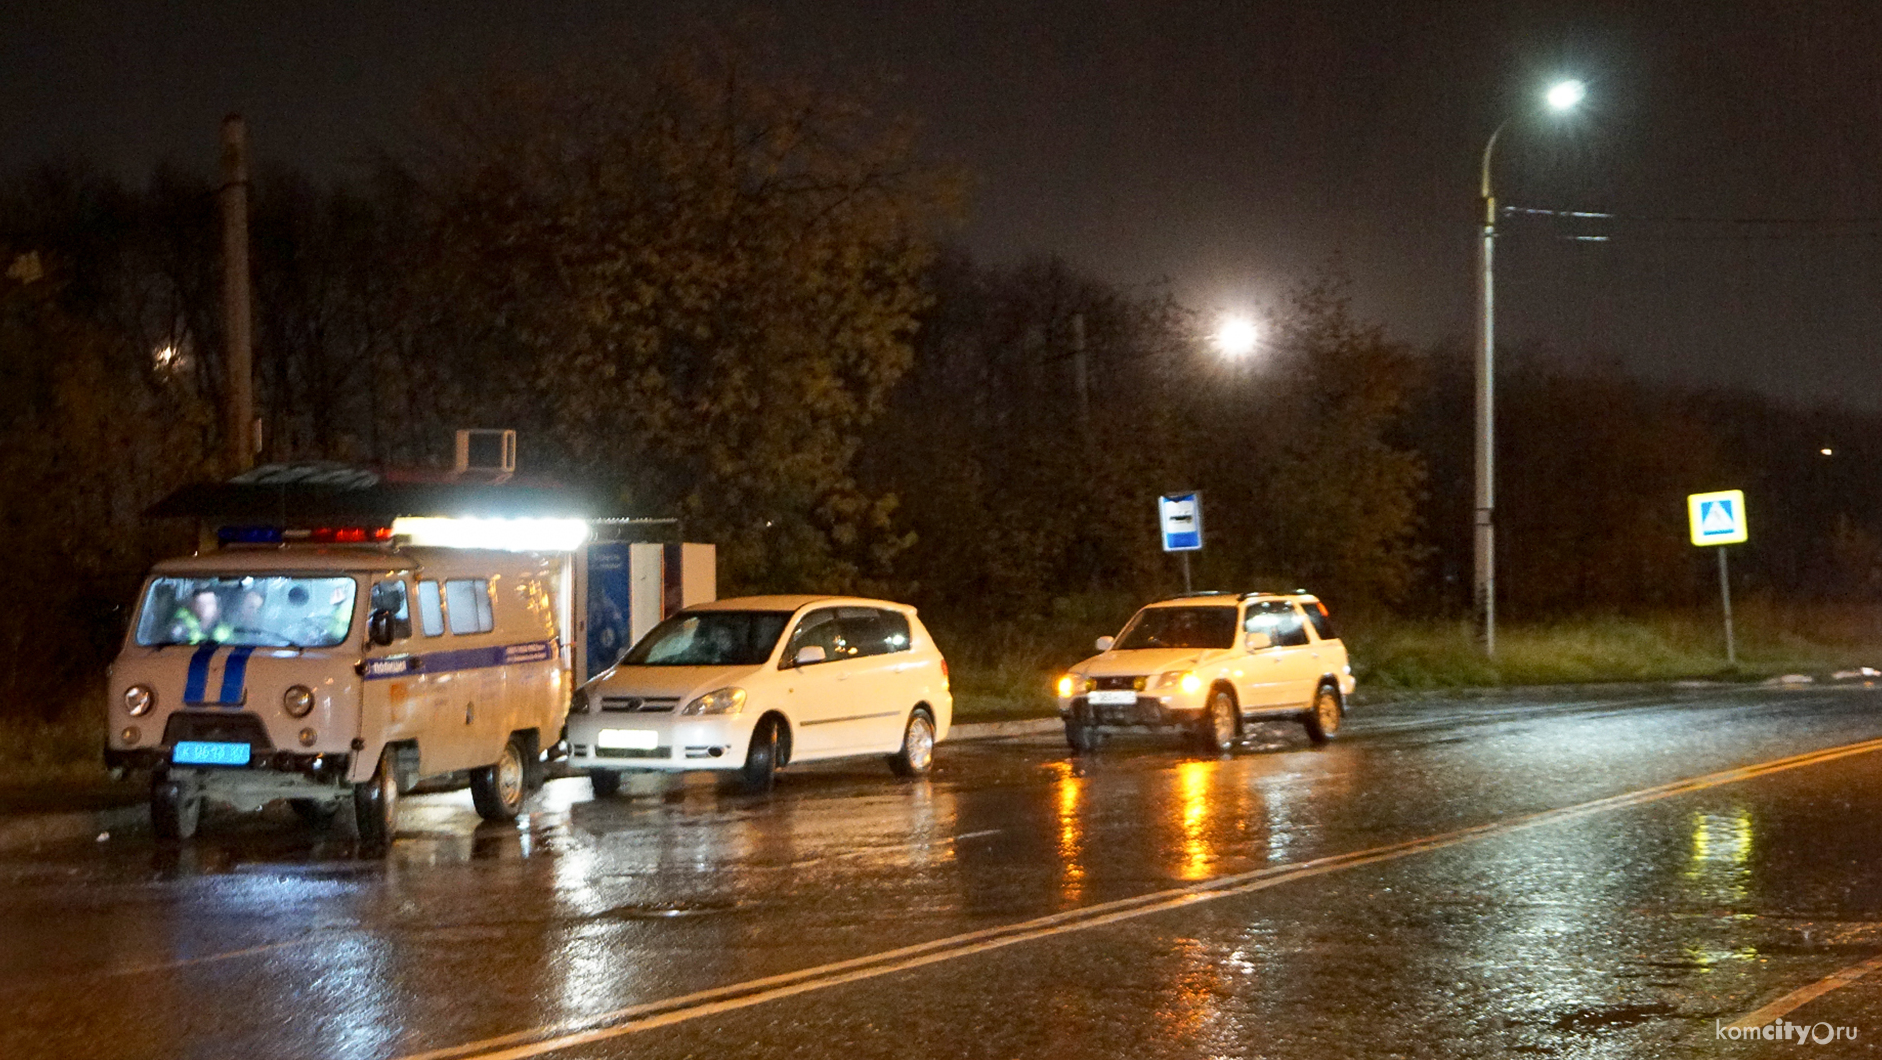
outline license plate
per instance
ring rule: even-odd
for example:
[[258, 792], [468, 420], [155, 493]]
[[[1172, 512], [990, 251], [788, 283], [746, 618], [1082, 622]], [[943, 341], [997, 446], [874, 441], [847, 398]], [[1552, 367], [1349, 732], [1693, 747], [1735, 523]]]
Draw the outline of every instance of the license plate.
[[245, 766], [250, 763], [252, 750], [248, 743], [197, 741], [181, 741], [175, 745], [172, 757], [173, 764], [232, 766]]
[[653, 730], [625, 729], [601, 729], [597, 736], [596, 743], [598, 747], [608, 749], [650, 750], [659, 746], [659, 733]]
[[1137, 693], [1133, 690], [1095, 690], [1088, 693], [1088, 702], [1094, 705], [1132, 705], [1136, 703]]

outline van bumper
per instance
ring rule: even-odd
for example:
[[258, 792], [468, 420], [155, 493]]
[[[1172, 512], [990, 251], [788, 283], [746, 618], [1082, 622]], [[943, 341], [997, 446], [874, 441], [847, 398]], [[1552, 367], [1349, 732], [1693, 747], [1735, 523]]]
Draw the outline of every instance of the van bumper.
[[[214, 767], [214, 772], [221, 774], [291, 774], [304, 776], [324, 783], [339, 783], [344, 781], [353, 757], [348, 753], [308, 753], [257, 749], [250, 764], [239, 767]], [[107, 749], [104, 754], [106, 768], [125, 771], [167, 769], [171, 767], [171, 750], [167, 748], [139, 748], [123, 750]], [[187, 766], [178, 768], [203, 768]]]

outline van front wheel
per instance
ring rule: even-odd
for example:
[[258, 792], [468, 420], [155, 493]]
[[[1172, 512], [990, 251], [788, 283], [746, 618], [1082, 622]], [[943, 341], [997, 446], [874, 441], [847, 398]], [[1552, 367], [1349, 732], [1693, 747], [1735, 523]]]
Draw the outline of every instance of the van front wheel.
[[186, 840], [192, 838], [198, 829], [202, 808], [203, 798], [192, 785], [160, 775], [153, 783], [150, 798], [150, 806], [153, 829], [158, 838], [168, 840]]
[[369, 847], [384, 847], [396, 833], [399, 793], [396, 749], [388, 746], [383, 751], [374, 775], [369, 780], [353, 785], [353, 803], [356, 828], [360, 840]]
[[505, 744], [500, 758], [495, 764], [470, 771], [470, 786], [476, 811], [488, 821], [513, 820], [520, 812], [526, 792], [526, 773], [525, 756], [520, 736], [512, 735]]

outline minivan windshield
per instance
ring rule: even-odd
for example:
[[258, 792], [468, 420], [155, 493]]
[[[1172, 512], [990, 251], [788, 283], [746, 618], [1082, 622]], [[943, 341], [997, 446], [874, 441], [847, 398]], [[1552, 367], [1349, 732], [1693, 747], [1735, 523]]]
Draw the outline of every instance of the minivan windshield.
[[1138, 612], [1113, 645], [1116, 650], [1171, 648], [1186, 649], [1212, 649], [1233, 647], [1236, 635], [1236, 608], [1232, 606], [1208, 606], [1204, 607], [1151, 607]]
[[142, 646], [215, 644], [313, 648], [336, 646], [345, 640], [352, 625], [357, 584], [348, 576], [231, 576], [197, 577], [171, 576], [153, 579], [144, 598], [136, 628], [136, 642]]
[[790, 612], [748, 611], [704, 611], [680, 613], [660, 623], [623, 656], [621, 666], [711, 666], [758, 665], [766, 662], [790, 618]]

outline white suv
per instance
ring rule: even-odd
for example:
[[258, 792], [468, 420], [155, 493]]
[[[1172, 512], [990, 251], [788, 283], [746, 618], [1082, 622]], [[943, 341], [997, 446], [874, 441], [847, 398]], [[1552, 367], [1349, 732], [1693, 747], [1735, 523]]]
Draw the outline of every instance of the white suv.
[[775, 771], [791, 762], [883, 754], [898, 775], [916, 776], [931, 769], [935, 744], [946, 736], [952, 716], [947, 664], [911, 606], [886, 601], [845, 597], [771, 596], [729, 599], [694, 605], [661, 622], [610, 668], [575, 691], [568, 721], [569, 766], [587, 770], [597, 797], [614, 794], [623, 771], [738, 771], [749, 791], [769, 791]]
[[1082, 753], [1096, 748], [1106, 732], [1172, 730], [1189, 735], [1200, 748], [1217, 753], [1232, 750], [1248, 721], [1293, 719], [1300, 721], [1315, 744], [1326, 744], [1338, 729], [1355, 682], [1344, 645], [1333, 630], [1325, 605], [1310, 595], [1200, 593], [1151, 604], [1139, 610], [1117, 637], [1099, 637], [1096, 655], [1077, 664], [1057, 682], [1058, 706], [1072, 750]]

